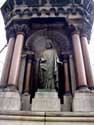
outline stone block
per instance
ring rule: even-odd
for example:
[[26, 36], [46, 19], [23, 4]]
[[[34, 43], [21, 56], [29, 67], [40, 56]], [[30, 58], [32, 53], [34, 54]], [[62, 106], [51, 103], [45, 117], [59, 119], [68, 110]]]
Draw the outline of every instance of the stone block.
[[89, 92], [91, 91], [87, 92], [77, 92], [74, 94], [72, 108], [74, 112], [94, 112], [94, 92]]
[[21, 103], [20, 96], [18, 92], [0, 92], [0, 110], [4, 110], [11, 111], [11, 110], [18, 111], [21, 109]]
[[37, 92], [34, 99], [32, 101], [32, 105], [31, 110], [34, 111], [54, 111], [52, 112], [56, 111], [58, 111], [56, 112], [60, 111], [60, 101], [58, 97], [58, 94], [55, 92]]
[[30, 95], [28, 94], [23, 94], [21, 98], [21, 110], [26, 111], [30, 111], [31, 109], [30, 99]]
[[68, 112], [70, 112], [72, 108], [72, 96], [70, 95], [65, 95], [63, 96], [64, 102], [64, 104], [61, 104], [61, 111]]

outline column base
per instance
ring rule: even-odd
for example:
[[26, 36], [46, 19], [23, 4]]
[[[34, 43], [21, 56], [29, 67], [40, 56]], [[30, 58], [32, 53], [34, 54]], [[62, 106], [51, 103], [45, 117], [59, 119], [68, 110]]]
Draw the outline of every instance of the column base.
[[63, 96], [64, 104], [61, 104], [61, 111], [64, 112], [70, 112], [72, 109], [72, 97], [69, 93], [68, 95], [65, 95]]
[[22, 102], [21, 106], [21, 110], [24, 111], [30, 111], [31, 109], [30, 98], [30, 94], [26, 93], [24, 93], [21, 98], [21, 104]]
[[74, 95], [73, 100], [72, 108], [74, 112], [94, 112], [94, 92], [90, 91], [86, 91], [88, 92], [82, 91], [83, 92], [80, 91], [76, 91]]
[[94, 90], [94, 87], [89, 87], [90, 90]]
[[77, 87], [77, 90], [75, 91], [80, 92], [89, 92], [89, 90], [87, 86], [84, 85], [82, 86]]
[[15, 85], [8, 85], [4, 90], [4, 91], [9, 92], [17, 92], [17, 89]]
[[0, 92], [4, 92], [5, 88], [4, 86], [0, 86]]
[[38, 91], [38, 93], [37, 91], [34, 99], [32, 99], [32, 105], [31, 110], [34, 111], [38, 111], [38, 112], [42, 111], [46, 111], [49, 112], [47, 111], [55, 112], [55, 111], [59, 112], [61, 109], [60, 98], [59, 100], [57, 92], [53, 91], [49, 92], [45, 91], [47, 92], [43, 91], [45, 92], [41, 91], [43, 92]]
[[4, 89], [2, 90], [4, 91], [0, 91], [0, 110], [3, 111], [4, 110], [9, 111], [13, 110], [16, 111], [20, 111], [21, 107], [21, 102], [19, 92], [17, 90], [13, 92], [14, 91], [6, 91], [9, 89], [6, 88]]

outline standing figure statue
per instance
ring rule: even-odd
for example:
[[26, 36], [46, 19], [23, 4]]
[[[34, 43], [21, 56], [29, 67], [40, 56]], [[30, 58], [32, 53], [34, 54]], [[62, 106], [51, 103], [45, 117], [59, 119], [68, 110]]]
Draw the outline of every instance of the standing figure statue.
[[40, 83], [43, 89], [51, 90], [58, 89], [58, 68], [57, 63], [58, 57], [56, 52], [54, 48], [53, 50], [52, 41], [49, 39], [47, 39], [46, 42], [46, 50], [44, 51], [43, 52], [41, 56], [40, 63]]

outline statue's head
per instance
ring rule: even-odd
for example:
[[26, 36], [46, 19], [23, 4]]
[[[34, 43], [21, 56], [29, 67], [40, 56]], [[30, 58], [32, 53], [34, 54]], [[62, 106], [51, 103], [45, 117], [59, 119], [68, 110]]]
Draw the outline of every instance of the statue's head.
[[52, 41], [49, 39], [47, 39], [46, 42], [46, 49], [50, 49], [53, 48]]

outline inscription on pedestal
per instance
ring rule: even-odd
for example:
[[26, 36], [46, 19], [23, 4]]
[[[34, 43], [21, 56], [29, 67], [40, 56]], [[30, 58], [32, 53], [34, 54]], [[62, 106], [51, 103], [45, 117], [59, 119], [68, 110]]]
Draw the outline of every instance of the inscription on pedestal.
[[34, 111], [60, 111], [60, 101], [56, 92], [37, 92], [34, 99], [32, 101], [32, 105], [31, 110]]

